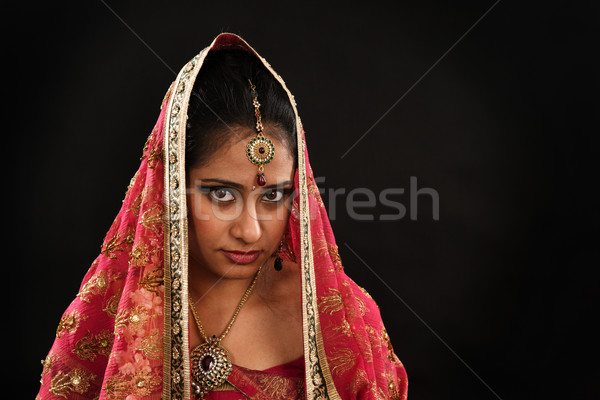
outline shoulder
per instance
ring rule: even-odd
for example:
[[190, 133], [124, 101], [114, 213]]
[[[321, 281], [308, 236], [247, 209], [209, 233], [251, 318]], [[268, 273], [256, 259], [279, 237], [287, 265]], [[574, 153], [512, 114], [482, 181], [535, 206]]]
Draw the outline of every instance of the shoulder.
[[359, 312], [367, 324], [371, 325], [378, 325], [382, 322], [380, 310], [375, 300], [365, 288], [357, 284], [356, 282], [346, 275], [345, 274], [341, 286], [346, 288], [347, 292], [346, 296], [350, 296], [356, 301]]

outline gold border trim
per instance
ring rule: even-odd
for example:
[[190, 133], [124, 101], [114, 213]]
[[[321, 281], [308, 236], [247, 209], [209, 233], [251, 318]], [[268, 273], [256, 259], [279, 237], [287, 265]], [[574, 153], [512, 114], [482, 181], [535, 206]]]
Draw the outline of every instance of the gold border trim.
[[165, 189], [165, 290], [163, 396], [163, 400], [181, 400], [190, 398], [189, 319], [188, 298], [188, 247], [187, 190], [185, 164], [185, 134], [187, 119], [187, 109], [194, 82], [199, 71], [206, 53], [206, 48], [186, 64], [181, 70], [172, 87], [172, 92], [166, 115], [164, 133], [165, 175], [164, 179]]

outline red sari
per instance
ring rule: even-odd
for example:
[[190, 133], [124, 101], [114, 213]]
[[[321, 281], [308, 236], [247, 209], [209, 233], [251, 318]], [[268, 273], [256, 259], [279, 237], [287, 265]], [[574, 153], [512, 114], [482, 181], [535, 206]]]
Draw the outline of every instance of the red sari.
[[234, 365], [232, 374], [227, 380], [232, 383], [225, 390], [221, 390], [210, 392], [205, 398], [208, 400], [234, 400], [250, 398], [255, 399], [272, 399], [276, 398], [295, 399], [299, 399], [304, 398], [304, 358], [301, 357], [290, 362], [260, 371], [237, 366]]
[[[241, 49], [256, 55], [285, 89], [296, 114], [298, 138], [298, 166], [295, 177], [296, 196], [288, 223], [286, 249], [287, 257], [298, 265], [302, 278], [302, 299], [304, 358], [262, 372], [235, 367], [228, 381], [252, 399], [292, 398], [329, 399], [405, 399], [407, 392], [407, 379], [403, 365], [395, 355], [377, 306], [371, 297], [345, 274], [327, 215], [310, 167], [303, 130], [294, 99], [281, 78], [244, 40], [234, 34], [221, 34], [210, 45], [183, 67], [164, 99], [159, 118], [144, 148], [141, 166], [131, 181], [121, 209], [104, 240], [101, 251], [84, 278], [79, 293], [63, 315], [57, 329], [55, 342], [43, 363], [42, 384], [37, 399], [105, 399], [126, 400], [191, 399], [188, 298], [187, 227], [185, 180], [185, 117], [193, 83], [208, 52], [221, 49]], [[208, 398], [240, 398], [239, 392], [215, 391]]]

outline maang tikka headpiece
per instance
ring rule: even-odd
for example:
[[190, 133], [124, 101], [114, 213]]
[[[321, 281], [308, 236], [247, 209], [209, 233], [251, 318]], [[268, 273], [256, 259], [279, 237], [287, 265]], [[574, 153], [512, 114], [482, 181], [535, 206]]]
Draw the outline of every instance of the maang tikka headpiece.
[[257, 133], [255, 137], [251, 139], [247, 146], [247, 155], [249, 159], [253, 164], [258, 165], [257, 179], [257, 183], [259, 186], [263, 186], [267, 183], [264, 174], [264, 165], [269, 163], [273, 159], [275, 151], [274, 145], [270, 139], [266, 138], [263, 134], [263, 128], [259, 102], [255, 85], [248, 79], [253, 99], [253, 105], [255, 110], [256, 124], [256, 129]]

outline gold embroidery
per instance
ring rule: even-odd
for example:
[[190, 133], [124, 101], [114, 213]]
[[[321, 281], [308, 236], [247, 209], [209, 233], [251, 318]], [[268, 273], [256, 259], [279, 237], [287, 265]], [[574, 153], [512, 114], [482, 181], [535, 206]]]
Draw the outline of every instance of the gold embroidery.
[[90, 303], [90, 296], [94, 295], [105, 294], [108, 288], [109, 284], [113, 282], [119, 278], [119, 275], [112, 274], [106, 271], [102, 270], [95, 275], [87, 282], [83, 286], [81, 290], [77, 295], [81, 300]]
[[43, 366], [43, 370], [42, 370], [40, 383], [43, 384], [43, 377], [49, 373], [52, 368], [53, 365], [57, 358], [55, 354], [51, 351], [44, 360], [40, 360]]
[[343, 268], [337, 245], [333, 243], [329, 243], [326, 238], [324, 232], [318, 232], [312, 239], [314, 244], [315, 254], [322, 257], [329, 256], [336, 270], [342, 270]]
[[365, 324], [365, 329], [368, 335], [370, 343], [371, 343], [371, 347], [377, 349], [381, 347], [382, 347], [381, 339], [379, 334], [377, 330], [371, 326], [367, 324]]
[[129, 209], [126, 210], [126, 212], [132, 212], [136, 217], [139, 216], [140, 209], [142, 201], [146, 188], [144, 188], [133, 200]]
[[310, 170], [307, 182], [307, 188], [308, 194], [313, 196], [317, 203], [320, 207], [324, 207], [324, 204], [319, 192], [319, 190], [314, 180], [314, 178], [312, 172]]
[[119, 312], [115, 318], [114, 334], [120, 339], [120, 334], [117, 330], [124, 327], [128, 327], [132, 332], [136, 332], [144, 328], [146, 322], [149, 320], [150, 316], [147, 310], [142, 306], [137, 306], [131, 310], [123, 309]]
[[156, 131], [156, 129], [154, 128], [149, 136], [148, 136], [143, 148], [142, 153], [142, 157], [139, 159], [142, 160], [146, 157], [146, 153], [148, 150], [151, 142]]
[[352, 336], [351, 328], [349, 322], [345, 319], [343, 319], [340, 326], [336, 326], [332, 328], [334, 331], [339, 332], [348, 337]]
[[402, 399], [399, 388], [395, 382], [394, 380], [389, 380], [388, 385], [388, 393], [390, 400], [400, 400]]
[[164, 281], [164, 272], [163, 268], [158, 268], [154, 270], [147, 273], [139, 283], [140, 286], [153, 293], [157, 295], [160, 295], [158, 288], [163, 285]]
[[118, 331], [121, 327], [126, 327], [129, 316], [129, 310], [125, 309], [121, 309], [117, 314], [115, 318], [114, 331], [115, 336], [120, 339], [120, 335]]
[[133, 309], [121, 309], [117, 314], [115, 318], [114, 334], [117, 338], [121, 338], [121, 332], [118, 331], [122, 328], [128, 328], [133, 333], [139, 332], [146, 328], [146, 324], [152, 317], [144, 306], [137, 306]]
[[294, 390], [296, 385], [288, 379], [278, 375], [270, 375], [266, 376], [261, 376], [259, 379], [259, 383], [261, 390], [265, 393], [266, 397], [272, 399], [280, 397], [283, 394], [287, 394], [290, 390]]
[[369, 381], [367, 377], [365, 372], [361, 369], [357, 369], [355, 374], [351, 382], [347, 385], [346, 389], [350, 391], [353, 397], [357, 395], [359, 390], [369, 385]]
[[129, 228], [124, 234], [119, 234], [118, 230], [110, 239], [105, 239], [104, 245], [100, 253], [106, 255], [107, 258], [112, 259], [118, 258], [117, 257], [116, 253], [125, 251], [134, 241], [135, 234], [133, 228]]
[[[156, 125], [147, 139], [143, 149], [142, 154], [141, 160], [147, 157], [147, 164], [150, 169], [155, 169], [158, 164], [163, 160], [163, 153], [161, 148], [157, 148], [154, 138], [157, 131], [157, 127]], [[150, 147], [152, 144], [152, 148]]]
[[317, 232], [312, 236], [313, 250], [315, 255], [320, 256], [324, 256], [328, 254], [327, 245], [328, 244], [326, 239], [325, 236], [324, 232], [320, 231], [321, 232]]
[[373, 394], [374, 398], [380, 400], [386, 400], [387, 398], [385, 393], [382, 388], [377, 386], [375, 382], [371, 382], [371, 385], [370, 390]]
[[150, 257], [150, 253], [155, 251], [150, 250], [149, 246], [144, 243], [137, 243], [133, 248], [130, 254], [129, 265], [136, 267], [143, 267], [149, 263]]
[[141, 306], [137, 306], [133, 312], [132, 313], [129, 319], [130, 324], [136, 326], [140, 325], [147, 321], [149, 317], [145, 308]]
[[334, 264], [336, 270], [342, 270], [343, 268], [341, 257], [338, 250], [338, 246], [334, 244], [327, 243], [328, 249], [328, 251], [331, 257], [331, 259]]
[[386, 343], [389, 352], [388, 357], [392, 362], [396, 363], [400, 363], [400, 361], [395, 354], [392, 345], [391, 341], [385, 328], [383, 328], [381, 332], [381, 337], [383, 342]]
[[129, 384], [131, 378], [126, 378], [123, 374], [119, 373], [108, 378], [105, 386], [103, 389], [107, 394], [108, 399], [120, 400], [124, 400], [130, 393]]
[[133, 378], [132, 393], [137, 396], [146, 396], [150, 394], [160, 385], [160, 381], [150, 372], [142, 369], [138, 371]]
[[122, 290], [119, 290], [119, 291], [108, 299], [105, 306], [102, 311], [104, 311], [110, 316], [114, 318], [116, 317], [118, 311], [118, 307], [120, 299], [122, 295]]
[[382, 389], [377, 387], [377, 382], [374, 378], [373, 380], [368, 379], [366, 372], [361, 369], [358, 369], [355, 374], [351, 382], [346, 388], [351, 391], [352, 395], [356, 396], [360, 390], [366, 390], [372, 394], [372, 397], [368, 397], [378, 400], [382, 400], [386, 399], [385, 393]]
[[150, 169], [155, 169], [158, 164], [163, 160], [163, 153], [161, 148], [157, 148], [154, 138], [157, 131], [157, 126], [155, 126], [151, 133], [148, 137], [142, 151], [142, 157], [139, 159], [142, 160], [147, 157], [147, 164]]
[[122, 373], [109, 377], [103, 390], [105, 390], [109, 399], [118, 400], [124, 400], [130, 395], [137, 396], [135, 397], [147, 396], [157, 389], [160, 384], [160, 380], [150, 371], [142, 370], [137, 371], [134, 375], [125, 375]]
[[62, 397], [66, 399], [68, 392], [75, 392], [83, 395], [89, 388], [91, 380], [95, 379], [95, 375], [89, 372], [79, 368], [77, 368], [64, 374], [61, 370], [52, 378], [49, 391], [56, 396]]
[[152, 334], [142, 340], [140, 348], [136, 349], [140, 351], [147, 357], [155, 359], [160, 359], [162, 352], [162, 339], [158, 338], [159, 331], [157, 330]]
[[367, 290], [362, 287], [358, 286], [361, 291], [365, 296], [373, 301], [373, 303], [375, 303], [374, 299], [372, 297], [367, 291]]
[[161, 204], [155, 204], [154, 206], [144, 212], [140, 218], [139, 224], [143, 226], [147, 229], [158, 233], [160, 227], [162, 227], [163, 221], [163, 212]]
[[[321, 296], [319, 304], [320, 311], [332, 315], [333, 313], [344, 309], [344, 302], [342, 299], [342, 295], [340, 291], [334, 288], [328, 288], [329, 296]], [[349, 301], [346, 305], [346, 317], [350, 322], [365, 315], [368, 310], [364, 301], [359, 297], [352, 296], [353, 301]]]
[[368, 310], [366, 305], [363, 299], [359, 297], [352, 296], [353, 299], [356, 300], [356, 304], [350, 300], [346, 306], [346, 312], [347, 318], [351, 321], [356, 320], [354, 319], [363, 317]]
[[328, 358], [332, 366], [331, 370], [334, 374], [338, 376], [342, 375], [348, 371], [354, 366], [355, 362], [355, 356], [354, 352], [350, 349], [346, 348], [333, 348], [332, 355]]
[[356, 334], [355, 336], [354, 334], [355, 339], [361, 353], [362, 353], [365, 363], [369, 363], [373, 362], [373, 357], [369, 340], [365, 335], [360, 334]]
[[111, 350], [113, 343], [113, 336], [108, 330], [104, 330], [95, 336], [92, 336], [90, 332], [76, 343], [75, 348], [71, 350], [82, 360], [94, 361], [98, 355], [108, 356]]
[[155, 169], [159, 162], [163, 161], [163, 154], [162, 149], [158, 149], [154, 146], [150, 151], [148, 155], [147, 163], [149, 168], [154, 169]]
[[328, 288], [328, 292], [333, 294], [326, 296], [321, 296], [320, 298], [319, 307], [323, 313], [329, 313], [330, 316], [335, 312], [342, 310], [344, 306], [342, 300], [339, 290], [332, 288]]
[[140, 172], [139, 169], [130, 180], [130, 182], [127, 188], [128, 191], [134, 186], [137, 178]]
[[175, 83], [176, 82], [173, 82], [164, 96], [162, 101], [161, 104], [160, 108], [162, 111], [162, 107], [163, 109], [165, 103], [169, 97], [170, 94]]
[[81, 317], [79, 310], [75, 310], [69, 314], [65, 314], [61, 319], [57, 328], [56, 333], [56, 337], [59, 338], [65, 333], [71, 334], [76, 331], [79, 326], [80, 322], [88, 318], [85, 316]]

